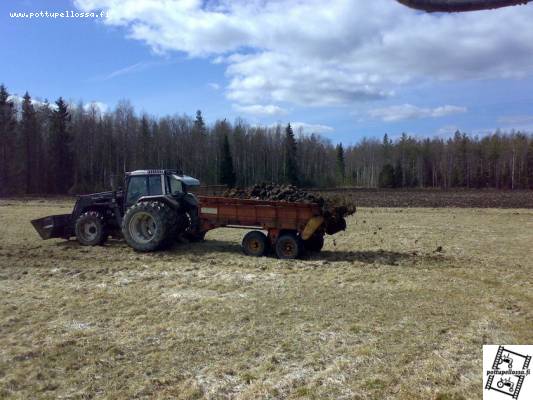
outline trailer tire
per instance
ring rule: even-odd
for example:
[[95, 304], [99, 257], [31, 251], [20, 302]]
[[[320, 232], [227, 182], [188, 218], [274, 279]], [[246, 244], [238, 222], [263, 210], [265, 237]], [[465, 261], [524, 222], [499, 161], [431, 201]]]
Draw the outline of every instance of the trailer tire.
[[279, 259], [295, 259], [303, 255], [304, 249], [302, 242], [296, 234], [292, 233], [285, 233], [278, 237], [275, 244], [275, 250], [276, 254]]
[[257, 257], [261, 257], [265, 255], [268, 251], [269, 246], [269, 242], [266, 235], [259, 231], [252, 231], [247, 233], [244, 237], [242, 241], [242, 246], [245, 254], [249, 256]]
[[75, 234], [78, 241], [81, 245], [90, 246], [102, 245], [106, 241], [108, 236], [104, 217], [99, 211], [87, 211], [78, 217], [75, 223]]
[[165, 204], [160, 202], [139, 202], [128, 209], [124, 216], [122, 223], [122, 233], [127, 243], [133, 248], [138, 251], [145, 252], [154, 251], [166, 246], [171, 242], [176, 233], [176, 226], [177, 220], [175, 211]]
[[306, 250], [312, 252], [320, 252], [322, 249], [324, 245], [324, 235], [322, 234], [313, 234], [308, 240], [304, 240], [303, 243]]

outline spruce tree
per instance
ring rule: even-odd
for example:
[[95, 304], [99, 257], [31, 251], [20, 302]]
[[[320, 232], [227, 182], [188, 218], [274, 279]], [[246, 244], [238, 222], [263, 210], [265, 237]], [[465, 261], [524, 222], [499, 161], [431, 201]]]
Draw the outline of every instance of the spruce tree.
[[342, 145], [343, 144], [338, 144], [336, 148], [336, 156], [337, 174], [338, 180], [341, 185], [345, 183], [345, 162], [344, 149]]
[[527, 188], [532, 189], [533, 189], [533, 138], [531, 138], [530, 141], [527, 152], [526, 160], [527, 176]]
[[393, 188], [395, 184], [395, 173], [394, 168], [390, 163], [386, 163], [383, 167], [379, 175], [379, 187], [384, 188]]
[[391, 150], [393, 143], [391, 139], [390, 140], [387, 133], [385, 133], [383, 139], [382, 147], [383, 149], [383, 157], [385, 162], [389, 163], [391, 158]]
[[220, 170], [220, 179], [221, 183], [226, 185], [229, 187], [234, 187], [236, 182], [236, 175], [234, 170], [232, 154], [231, 153], [228, 135], [224, 134], [222, 145], [221, 153]]
[[289, 183], [296, 186], [299, 184], [300, 180], [297, 161], [297, 145], [290, 122], [285, 129], [285, 153], [284, 164], [285, 180]]
[[0, 194], [7, 194], [15, 192], [16, 180], [16, 171], [14, 167], [14, 163], [16, 158], [15, 150], [16, 140], [16, 111], [13, 103], [9, 98], [9, 93], [4, 85], [0, 85]]
[[22, 108], [22, 112], [20, 126], [20, 143], [21, 155], [20, 162], [24, 184], [24, 193], [35, 193], [39, 190], [39, 185], [38, 181], [41, 167], [39, 161], [41, 157], [40, 152], [42, 147], [40, 133], [39, 124], [37, 118], [36, 112], [32, 103], [30, 95], [27, 91], [23, 97]]
[[196, 115], [196, 117], [194, 123], [194, 128], [193, 126], [194, 133], [201, 134], [205, 134], [206, 132], [206, 126], [204, 121], [203, 118], [201, 110], [197, 110]]
[[404, 179], [404, 175], [402, 165], [400, 161], [398, 161], [395, 168], [394, 169], [394, 187], [397, 188], [403, 188], [404, 184], [403, 185]]
[[50, 129], [50, 160], [51, 164], [50, 173], [50, 182], [53, 194], [66, 194], [73, 183], [73, 178], [74, 174], [73, 167], [72, 138], [69, 129], [70, 116], [67, 105], [61, 97], [56, 102], [56, 109], [52, 110]]
[[141, 119], [140, 134], [140, 146], [138, 149], [137, 162], [137, 166], [140, 168], [156, 167], [155, 161], [152, 157], [151, 147], [152, 143], [152, 136], [150, 128], [150, 122], [147, 115], [143, 115]]

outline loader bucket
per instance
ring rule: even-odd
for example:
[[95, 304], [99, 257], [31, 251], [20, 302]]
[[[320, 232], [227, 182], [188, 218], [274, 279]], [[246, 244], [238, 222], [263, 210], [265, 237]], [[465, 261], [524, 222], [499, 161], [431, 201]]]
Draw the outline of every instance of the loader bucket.
[[70, 214], [63, 214], [61, 215], [56, 215], [48, 216], [43, 218], [32, 220], [31, 222], [33, 226], [43, 240], [54, 238], [68, 238], [71, 234]]

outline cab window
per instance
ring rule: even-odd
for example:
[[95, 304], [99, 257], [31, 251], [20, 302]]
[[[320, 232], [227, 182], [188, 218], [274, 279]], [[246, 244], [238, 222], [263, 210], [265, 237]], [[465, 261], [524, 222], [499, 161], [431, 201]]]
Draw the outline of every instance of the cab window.
[[169, 191], [171, 194], [180, 193], [184, 192], [182, 182], [177, 179], [172, 177], [173, 176], [169, 176], [168, 179], [167, 184], [168, 182]]
[[129, 181], [127, 197], [127, 204], [132, 204], [136, 202], [141, 196], [145, 196], [148, 192], [147, 181], [146, 176], [132, 176]]
[[159, 175], [153, 175], [148, 177], [148, 185], [149, 195], [162, 195], [163, 193], [162, 194], [161, 176]]

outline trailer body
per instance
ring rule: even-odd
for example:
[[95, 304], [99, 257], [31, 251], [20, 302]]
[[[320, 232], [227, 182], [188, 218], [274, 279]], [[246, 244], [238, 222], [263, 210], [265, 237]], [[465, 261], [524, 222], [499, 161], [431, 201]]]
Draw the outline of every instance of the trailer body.
[[245, 253], [252, 256], [262, 256], [271, 251], [280, 258], [285, 259], [299, 258], [306, 251], [320, 252], [324, 244], [324, 237], [326, 233], [331, 235], [345, 229], [346, 225], [345, 221], [327, 226], [321, 207], [317, 204], [311, 203], [276, 201], [270, 201], [219, 197], [199, 196], [199, 229], [202, 235], [210, 230], [222, 227], [252, 229], [244, 238], [242, 244]]
[[306, 240], [310, 237], [321, 227], [323, 219], [320, 207], [316, 204], [310, 204], [297, 202], [271, 201], [219, 197], [199, 196], [199, 211], [202, 232], [221, 227], [246, 228], [253, 228], [266, 231], [274, 241], [282, 231], [294, 231]]

